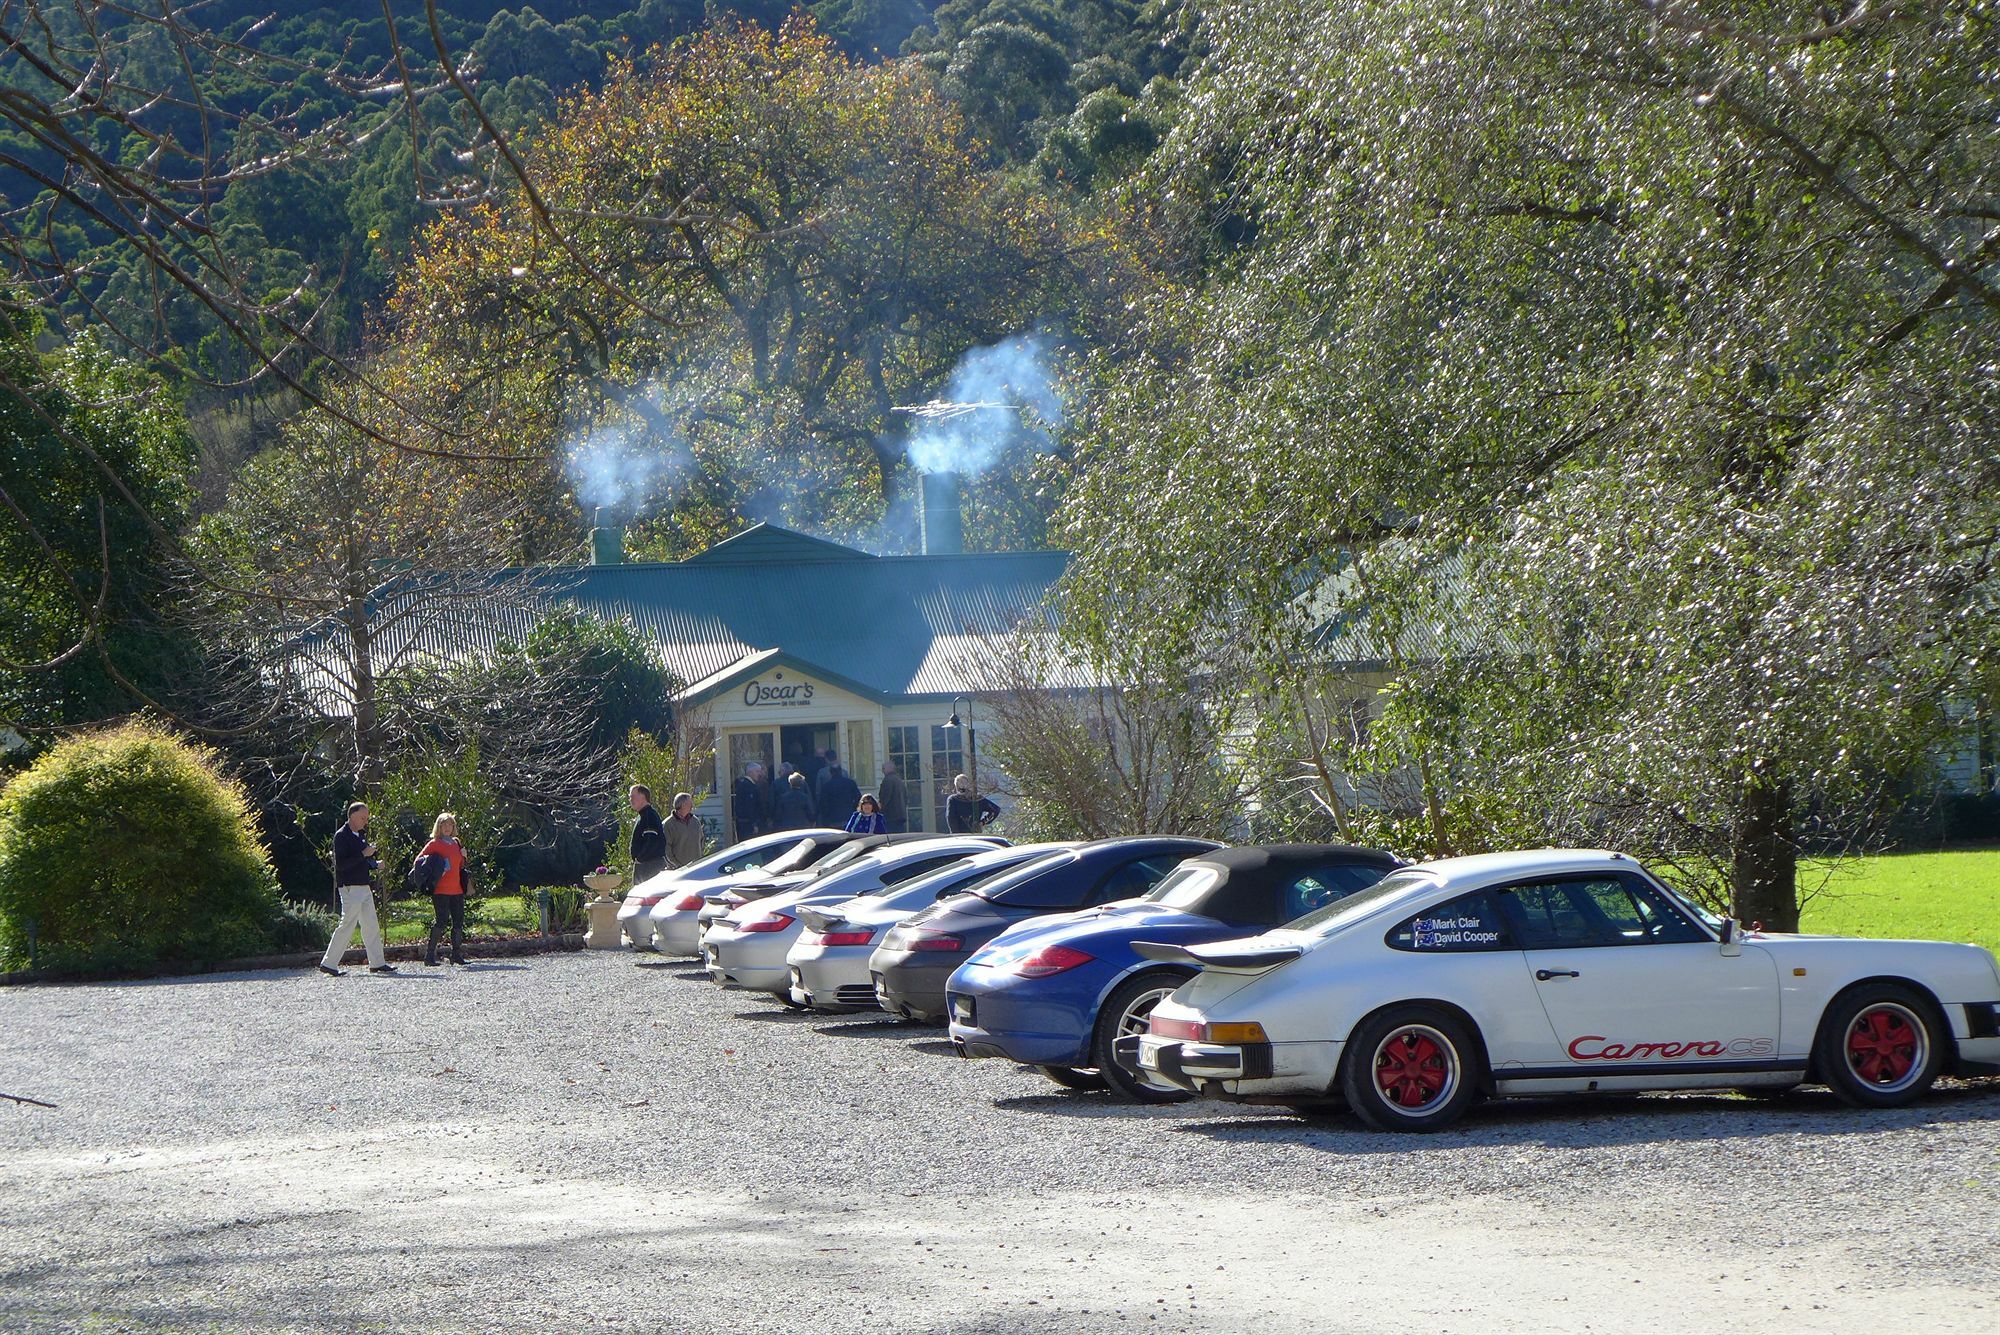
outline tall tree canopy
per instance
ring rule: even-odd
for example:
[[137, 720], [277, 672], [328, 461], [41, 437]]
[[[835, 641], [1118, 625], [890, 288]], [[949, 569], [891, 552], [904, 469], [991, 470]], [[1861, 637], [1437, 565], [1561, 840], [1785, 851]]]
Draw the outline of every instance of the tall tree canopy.
[[582, 502], [638, 514], [671, 499], [667, 550], [698, 544], [750, 515], [848, 535], [869, 531], [898, 490], [908, 424], [893, 409], [931, 395], [966, 349], [1010, 334], [1042, 313], [1057, 275], [1055, 218], [1042, 203], [979, 166], [958, 114], [918, 66], [856, 64], [804, 19], [774, 32], [726, 23], [644, 71], [621, 67], [601, 90], [573, 98], [527, 156], [535, 193], [439, 224], [400, 291], [394, 315], [410, 346], [435, 364], [464, 367], [467, 382], [512, 377], [522, 409], [507, 418], [515, 439], [564, 453]]
[[[1301, 0], [1241, 0], [1215, 7], [1202, 74], [1132, 216], [1169, 282], [1127, 330], [1138, 368], [1118, 367], [1069, 511], [1081, 582], [1157, 579], [1184, 623], [1286, 608], [1302, 573], [1344, 570], [1333, 625], [1371, 618], [1377, 654], [1400, 682], [1359, 764], [1423, 769], [1429, 802], [1401, 840], [1437, 852], [1591, 834], [1685, 859], [1691, 874], [1774, 926], [1794, 921], [1793, 858], [1815, 816], [1851, 832], [1861, 803], [1921, 754], [1952, 676], [1990, 649], [2000, 484], [1993, 356], [2000, 312], [2000, 225], [1991, 200], [2000, 133], [1985, 110], [2000, 59], [1993, 6], [1974, 3], [1797, 13], [1768, 6], [1600, 5], [1568, 0], [1317, 5]], [[1274, 671], [1313, 663], [1325, 618], [1296, 616], [1266, 625]]]

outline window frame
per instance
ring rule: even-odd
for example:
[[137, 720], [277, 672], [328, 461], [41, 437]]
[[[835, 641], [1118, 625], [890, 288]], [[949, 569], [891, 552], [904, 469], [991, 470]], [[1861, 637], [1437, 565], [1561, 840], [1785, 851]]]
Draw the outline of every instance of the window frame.
[[[1522, 878], [1490, 889], [1511, 932], [1514, 925], [1501, 900], [1519, 889], [1540, 886], [1563, 886], [1572, 908], [1592, 926], [1593, 940], [1536, 944], [1523, 938], [1518, 948], [1524, 951], [1619, 948], [1646, 946], [1699, 944], [1714, 940], [1704, 925], [1690, 918], [1670, 896], [1659, 891], [1647, 877], [1624, 871], [1595, 871]], [[1636, 901], [1651, 903], [1659, 912], [1662, 923], [1678, 923], [1686, 935], [1670, 939], [1645, 937], [1635, 939], [1624, 937], [1590, 895], [1568, 888], [1596, 882], [1609, 882], [1620, 885]]]

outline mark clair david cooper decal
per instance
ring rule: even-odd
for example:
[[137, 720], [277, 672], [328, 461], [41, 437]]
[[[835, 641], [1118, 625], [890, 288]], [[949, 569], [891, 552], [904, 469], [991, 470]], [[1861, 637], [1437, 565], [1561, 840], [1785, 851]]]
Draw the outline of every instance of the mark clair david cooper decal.
[[1577, 1061], [1624, 1061], [1644, 1059], [1669, 1060], [1686, 1057], [1708, 1058], [1725, 1057], [1769, 1057], [1775, 1055], [1775, 1042], [1767, 1038], [1737, 1038], [1729, 1040], [1697, 1040], [1638, 1042], [1627, 1044], [1612, 1043], [1603, 1035], [1583, 1035], [1574, 1040], [1566, 1047], [1570, 1056]]

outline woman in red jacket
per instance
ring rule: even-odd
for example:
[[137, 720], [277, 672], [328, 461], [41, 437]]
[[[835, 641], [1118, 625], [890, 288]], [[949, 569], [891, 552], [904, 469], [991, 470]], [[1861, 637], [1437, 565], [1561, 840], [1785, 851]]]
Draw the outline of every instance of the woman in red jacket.
[[438, 965], [437, 951], [441, 935], [448, 922], [450, 927], [450, 962], [462, 965], [468, 963], [463, 955], [464, 909], [466, 895], [470, 888], [470, 879], [463, 848], [458, 838], [455, 815], [446, 811], [436, 818], [430, 839], [418, 856], [438, 856], [448, 863], [433, 890], [434, 921], [430, 931], [425, 965]]

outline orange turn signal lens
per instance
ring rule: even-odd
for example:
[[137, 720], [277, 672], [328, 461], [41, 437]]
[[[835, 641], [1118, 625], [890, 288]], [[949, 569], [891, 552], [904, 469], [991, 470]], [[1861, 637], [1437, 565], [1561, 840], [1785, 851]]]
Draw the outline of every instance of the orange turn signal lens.
[[1269, 1039], [1259, 1022], [1219, 1023], [1211, 1022], [1207, 1026], [1207, 1042], [1222, 1044], [1266, 1043]]

